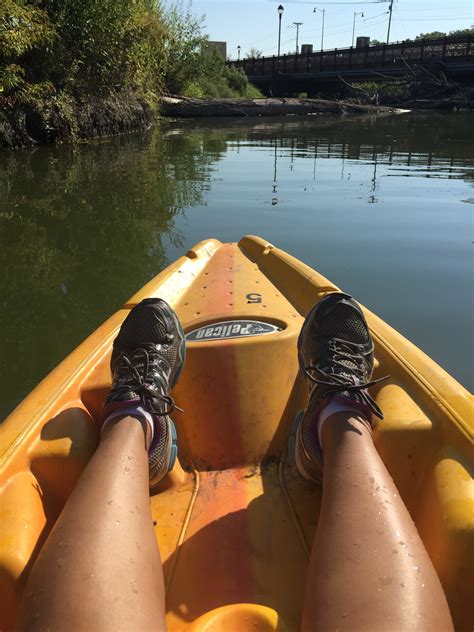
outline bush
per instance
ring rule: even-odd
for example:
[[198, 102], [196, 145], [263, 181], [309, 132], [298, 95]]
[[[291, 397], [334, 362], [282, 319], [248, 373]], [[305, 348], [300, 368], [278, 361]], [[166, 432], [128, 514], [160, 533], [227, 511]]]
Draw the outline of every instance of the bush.
[[165, 46], [167, 34], [161, 15], [151, 0], [43, 0], [41, 9], [31, 0], [2, 0], [0, 11], [0, 87], [5, 93], [13, 91], [21, 86], [23, 77], [28, 83], [39, 83], [49, 79], [58, 90], [67, 89], [79, 93], [104, 92], [119, 90], [126, 87], [139, 92], [156, 91], [162, 87], [166, 61]]
[[0, 0], [0, 93], [30, 102], [37, 95], [46, 92], [50, 95], [63, 92], [79, 100], [85, 95], [106, 95], [128, 91], [147, 98], [150, 103], [156, 102], [156, 94], [165, 91], [203, 97], [234, 97], [260, 94], [249, 83], [244, 74], [226, 65], [215, 49], [209, 47], [202, 29], [202, 19], [194, 16], [180, 1], [165, 10], [159, 0], [37, 0]]
[[32, 51], [37, 53], [41, 50], [49, 50], [57, 40], [57, 33], [46, 11], [33, 6], [25, 5], [14, 0], [3, 0], [0, 9], [0, 93], [9, 94], [23, 86], [24, 82], [32, 79], [36, 70], [24, 61]]
[[186, 96], [215, 99], [220, 98], [257, 98], [261, 96], [259, 90], [250, 84], [245, 74], [241, 69], [237, 69], [232, 66], [227, 66], [224, 60], [215, 49], [204, 47], [200, 54], [196, 57], [196, 72], [194, 78], [179, 91]]

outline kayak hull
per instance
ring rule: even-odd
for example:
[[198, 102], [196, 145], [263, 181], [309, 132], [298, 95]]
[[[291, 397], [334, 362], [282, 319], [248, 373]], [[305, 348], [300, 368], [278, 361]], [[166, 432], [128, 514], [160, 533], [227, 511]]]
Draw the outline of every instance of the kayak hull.
[[[305, 404], [306, 390], [297, 368], [296, 341], [303, 319], [314, 303], [338, 288], [312, 269], [258, 237], [245, 237], [238, 243], [225, 244], [211, 239], [200, 243], [146, 285], [43, 380], [0, 427], [0, 628], [13, 628], [17, 620], [23, 587], [33, 562], [75, 484], [97, 446], [100, 409], [110, 383], [109, 363], [112, 341], [129, 310], [146, 296], [161, 296], [176, 309], [188, 337], [186, 366], [173, 395], [184, 412], [173, 417], [178, 430], [179, 461], [151, 497], [151, 509], [163, 562], [167, 595], [167, 622], [170, 630], [247, 630], [297, 629], [300, 623], [306, 567], [319, 512], [320, 489], [301, 479], [285, 453], [293, 419]], [[388, 374], [392, 377], [373, 392], [386, 417], [374, 426], [374, 440], [413, 518], [443, 584], [457, 629], [469, 628], [469, 590], [474, 582], [472, 567], [474, 532], [474, 510], [471, 474], [473, 402], [470, 394], [427, 356], [368, 310], [364, 310], [375, 341], [376, 377]]]

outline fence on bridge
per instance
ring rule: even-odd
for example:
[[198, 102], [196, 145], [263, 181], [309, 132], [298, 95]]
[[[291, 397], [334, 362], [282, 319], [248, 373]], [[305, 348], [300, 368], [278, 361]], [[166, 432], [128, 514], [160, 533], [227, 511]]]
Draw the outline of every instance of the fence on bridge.
[[328, 50], [306, 54], [288, 55], [245, 59], [238, 61], [228, 62], [238, 68], [242, 68], [249, 78], [270, 76], [278, 73], [287, 74], [312, 74], [374, 68], [380, 69], [389, 68], [393, 69], [422, 64], [427, 65], [436, 61], [447, 64], [458, 63], [474, 62], [474, 36], [468, 35], [413, 41], [406, 41], [394, 44], [369, 46], [362, 48], [353, 48]]

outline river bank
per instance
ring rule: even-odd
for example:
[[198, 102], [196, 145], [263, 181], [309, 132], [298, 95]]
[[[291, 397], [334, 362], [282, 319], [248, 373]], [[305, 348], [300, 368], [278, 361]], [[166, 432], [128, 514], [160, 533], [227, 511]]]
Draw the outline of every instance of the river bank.
[[154, 109], [146, 100], [124, 93], [101, 98], [97, 97], [79, 100], [61, 94], [45, 100], [38, 100], [26, 104], [0, 98], [0, 149], [11, 149], [38, 145], [71, 143], [132, 132], [146, 130], [156, 122], [160, 115], [177, 118], [194, 118], [303, 115], [328, 115], [388, 113], [395, 112], [394, 108], [370, 105], [361, 105], [333, 100], [311, 99], [229, 99], [207, 100], [184, 97], [173, 98], [163, 97]]
[[285, 116], [388, 114], [405, 109], [427, 109], [454, 110], [474, 108], [471, 89], [471, 99], [462, 98], [422, 99], [410, 101], [391, 99], [390, 103], [376, 104], [369, 99], [343, 98], [339, 99], [277, 98], [242, 99], [200, 99], [180, 96], [162, 97], [155, 104], [129, 93], [112, 93], [105, 97], [91, 96], [75, 99], [70, 95], [59, 93], [46, 98], [22, 102], [0, 97], [0, 149], [10, 149], [49, 144], [66, 144], [146, 130], [156, 123], [160, 117], [183, 118], [214, 118], [237, 117]]
[[37, 99], [26, 103], [16, 102], [12, 99], [0, 99], [0, 149], [9, 149], [55, 143], [72, 143], [85, 140], [137, 131], [144, 131], [152, 125], [155, 119], [155, 113], [150, 105], [145, 99], [137, 98], [133, 94], [115, 93], [102, 98], [98, 96], [78, 99], [63, 94], [55, 95], [47, 99]]

